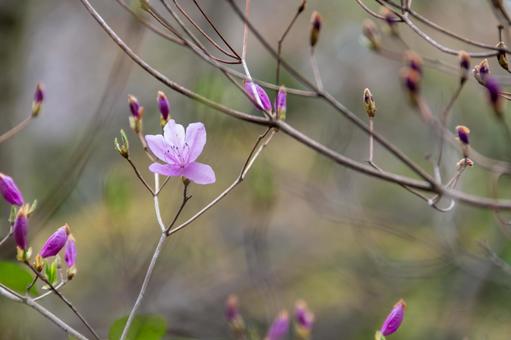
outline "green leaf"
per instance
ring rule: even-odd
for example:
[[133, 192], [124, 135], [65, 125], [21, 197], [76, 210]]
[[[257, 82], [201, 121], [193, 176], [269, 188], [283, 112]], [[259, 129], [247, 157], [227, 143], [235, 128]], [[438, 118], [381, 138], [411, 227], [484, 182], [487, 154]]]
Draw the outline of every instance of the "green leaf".
[[57, 260], [56, 260], [50, 264], [46, 264], [45, 267], [45, 272], [47, 280], [54, 286], [57, 281]]
[[[158, 340], [163, 338], [166, 333], [167, 327], [166, 321], [162, 316], [153, 314], [151, 315], [139, 315], [134, 318], [127, 336], [127, 340]], [[122, 333], [124, 327], [128, 318], [127, 316], [124, 316], [114, 322], [111, 327], [109, 333], [109, 340], [118, 340]]]
[[[33, 278], [30, 272], [19, 264], [20, 263], [3, 261], [4, 262], [0, 262], [0, 282], [6, 286], [19, 293], [23, 294], [26, 292], [26, 288], [33, 282]], [[37, 291], [34, 286], [29, 292], [33, 295], [37, 295]]]

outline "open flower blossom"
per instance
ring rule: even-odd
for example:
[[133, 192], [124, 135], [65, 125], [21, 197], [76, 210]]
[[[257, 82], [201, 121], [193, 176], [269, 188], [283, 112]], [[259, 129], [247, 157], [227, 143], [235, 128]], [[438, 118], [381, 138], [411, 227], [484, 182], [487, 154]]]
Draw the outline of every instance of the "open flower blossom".
[[383, 336], [387, 336], [392, 334], [396, 332], [399, 328], [404, 318], [404, 313], [407, 305], [403, 299], [400, 299], [394, 306], [390, 313], [388, 315], [380, 329], [380, 331]]
[[146, 135], [146, 140], [150, 149], [154, 155], [167, 164], [154, 163], [149, 166], [149, 171], [166, 176], [182, 176], [198, 184], [210, 184], [216, 181], [215, 173], [210, 166], [196, 161], [200, 154], [201, 154], [206, 143], [206, 130], [202, 123], [193, 123], [189, 124], [185, 131], [184, 127], [171, 119], [164, 127], [164, 131], [163, 135]]
[[7, 202], [13, 205], [19, 206], [23, 205], [24, 201], [23, 197], [21, 192], [12, 178], [0, 172], [0, 192], [4, 198]]
[[65, 245], [68, 239], [68, 235], [70, 234], [70, 230], [67, 224], [57, 229], [57, 231], [50, 236], [45, 243], [42, 248], [39, 254], [43, 258], [45, 258], [57, 255], [59, 252]]

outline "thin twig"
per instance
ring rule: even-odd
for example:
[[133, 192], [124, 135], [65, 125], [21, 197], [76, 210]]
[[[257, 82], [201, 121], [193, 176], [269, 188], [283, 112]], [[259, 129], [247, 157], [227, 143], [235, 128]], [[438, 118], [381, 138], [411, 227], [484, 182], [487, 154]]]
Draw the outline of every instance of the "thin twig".
[[30, 122], [35, 116], [31, 114], [31, 115], [27, 117], [15, 126], [9, 130], [0, 135], [0, 144], [6, 141], [14, 136], [28, 126]]
[[153, 195], [155, 194], [147, 182], [139, 171], [136, 166], [133, 162], [128, 156], [126, 159], [133, 169], [137, 177], [143, 184], [148, 191]]

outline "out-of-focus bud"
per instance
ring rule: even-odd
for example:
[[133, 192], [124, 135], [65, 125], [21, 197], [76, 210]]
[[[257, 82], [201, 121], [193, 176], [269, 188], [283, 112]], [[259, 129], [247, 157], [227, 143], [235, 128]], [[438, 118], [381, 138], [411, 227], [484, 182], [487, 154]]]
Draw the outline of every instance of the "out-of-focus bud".
[[298, 8], [298, 14], [302, 13], [305, 10], [307, 1], [306, 0], [302, 0], [302, 1], [299, 7]]
[[283, 340], [287, 335], [289, 331], [289, 316], [287, 311], [283, 310], [279, 314], [275, 319], [270, 327], [266, 336], [264, 340]]
[[40, 113], [44, 99], [44, 89], [42, 84], [38, 83], [36, 86], [36, 89], [34, 93], [34, 99], [32, 105], [32, 116], [35, 117]]
[[383, 16], [391, 34], [391, 35], [396, 36], [400, 35], [397, 29], [397, 24], [400, 20], [399, 19], [394, 12], [389, 9], [385, 7], [382, 7], [380, 11], [381, 15]]
[[379, 33], [374, 22], [368, 19], [367, 19], [363, 22], [362, 31], [364, 36], [367, 40], [369, 44], [369, 48], [376, 51], [380, 49], [381, 45], [381, 38]]
[[403, 84], [409, 95], [412, 104], [417, 106], [417, 102], [420, 89], [420, 85], [421, 75], [415, 70], [410, 68], [402, 69], [401, 74]]
[[462, 147], [462, 151], [465, 158], [469, 157], [469, 139], [470, 129], [465, 126], [456, 126], [456, 131]]
[[394, 306], [390, 313], [388, 315], [383, 324], [379, 330], [383, 336], [387, 336], [393, 334], [398, 330], [401, 325], [404, 318], [404, 313], [407, 306], [404, 300], [400, 299]]
[[167, 97], [164, 92], [160, 91], [158, 91], [157, 97], [158, 107], [161, 115], [160, 118], [160, 124], [162, 127], [165, 126], [168, 121], [170, 117], [170, 104]]
[[320, 15], [317, 11], [312, 12], [311, 20], [310, 41], [310, 45], [313, 49], [316, 46], [317, 42], [318, 42], [322, 24], [322, 19]]
[[12, 178], [0, 172], [0, 192], [4, 198], [7, 202], [13, 205], [20, 206], [24, 204], [24, 199], [21, 192]]
[[464, 51], [460, 51], [458, 54], [459, 63], [460, 67], [460, 82], [463, 84], [468, 78], [468, 72], [470, 68], [470, 57], [468, 53]]
[[364, 107], [369, 117], [372, 118], [375, 116], [376, 112], [376, 105], [373, 96], [371, 92], [368, 88], [366, 88], [363, 93], [363, 97]]
[[[244, 87], [245, 91], [258, 109], [268, 112], [272, 112], [272, 105], [270, 100], [267, 94], [263, 88], [259, 85], [253, 82], [249, 81], [244, 81]], [[259, 98], [259, 100], [256, 99]]]
[[129, 142], [126, 134], [124, 130], [122, 128], [120, 131], [121, 137], [121, 141], [120, 143], [116, 136], [115, 140], [114, 138], [114, 147], [117, 152], [123, 157], [127, 159], [129, 158]]
[[421, 57], [415, 52], [410, 50], [405, 52], [405, 57], [404, 57], [406, 65], [410, 68], [416, 71], [421, 75], [423, 74], [423, 62]]
[[484, 58], [479, 64], [474, 67], [473, 72], [475, 78], [480, 84], [484, 85], [486, 81], [490, 74], [490, 70], [488, 60]]
[[509, 71], [509, 64], [507, 56], [505, 51], [504, 50], [506, 47], [502, 41], [495, 46], [500, 49], [497, 55], [497, 59], [499, 63], [500, 66], [507, 71]]
[[60, 250], [65, 246], [67, 240], [70, 233], [70, 229], [68, 224], [67, 224], [57, 229], [57, 231], [50, 236], [45, 243], [39, 253], [42, 258], [45, 258], [57, 255]]
[[501, 95], [500, 97], [501, 90], [501, 86], [499, 82], [493, 77], [488, 77], [485, 82], [485, 84], [487, 91], [489, 100], [492, 107], [497, 116], [501, 119], [503, 112], [503, 103]]
[[309, 309], [307, 305], [304, 301], [301, 300], [296, 303], [295, 308], [296, 332], [300, 339], [306, 340], [310, 338], [310, 334], [313, 326], [314, 320], [314, 315]]
[[[70, 269], [74, 269], [76, 265], [76, 243], [75, 239], [71, 233], [67, 239], [65, 252], [64, 257], [64, 261], [66, 261], [66, 263], [68, 270], [68, 279], [69, 277]], [[76, 269], [75, 269], [73, 275], [76, 274]]]
[[469, 166], [467, 167], [471, 167], [475, 164], [474, 163], [470, 158], [466, 157], [464, 157], [464, 158], [459, 161], [458, 161], [456, 166], [457, 170], [459, 170], [463, 168]]
[[43, 270], [44, 266], [44, 262], [42, 257], [39, 254], [35, 256], [35, 259], [33, 265], [34, 269], [35, 269], [39, 272], [41, 272]]
[[138, 134], [138, 133], [142, 131], [142, 117], [143, 119], [144, 108], [141, 106], [136, 97], [129, 95], [128, 98], [129, 106], [131, 114], [130, 119], [129, 117], [130, 126], [134, 132]]
[[28, 212], [30, 208], [28, 204], [24, 204], [19, 210], [16, 216], [15, 221], [13, 225], [13, 236], [16, 244], [18, 248], [22, 249], [23, 251], [27, 250], [28, 246]]
[[239, 311], [239, 303], [238, 298], [235, 294], [230, 294], [226, 301], [225, 311], [225, 315], [230, 327], [234, 334], [239, 335], [243, 334], [245, 330], [245, 325], [242, 317]]
[[284, 86], [280, 86], [275, 100], [275, 106], [276, 118], [280, 120], [285, 120], [286, 118], [287, 104], [287, 92], [285, 87]]

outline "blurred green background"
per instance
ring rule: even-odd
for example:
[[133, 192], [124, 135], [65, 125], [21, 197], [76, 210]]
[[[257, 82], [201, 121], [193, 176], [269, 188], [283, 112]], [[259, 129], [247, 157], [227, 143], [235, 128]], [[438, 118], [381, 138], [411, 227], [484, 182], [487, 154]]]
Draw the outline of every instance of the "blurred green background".
[[[332, 163], [283, 135], [277, 134], [245, 181], [229, 197], [182, 232], [175, 235], [165, 247], [140, 312], [163, 315], [169, 327], [165, 338], [229, 339], [230, 333], [224, 318], [224, 301], [230, 293], [238, 294], [244, 319], [263, 334], [280, 308], [292, 309], [296, 300], [305, 299], [316, 316], [313, 339], [371, 339], [394, 303], [402, 296], [408, 304], [404, 325], [391, 339], [511, 339], [511, 278], [487, 258], [479, 243], [486, 242], [505, 260], [511, 260], [508, 232], [500, 227], [491, 211], [460, 205], [443, 215], [398, 186], [366, 177]], [[134, 301], [159, 234], [151, 198], [111, 144], [121, 128], [129, 130], [127, 94], [136, 95], [145, 107], [144, 132], [153, 134], [160, 131], [155, 92], [165, 90], [172, 104], [172, 116], [182, 124], [203, 120], [209, 139], [200, 160], [216, 169], [217, 183], [207, 186], [191, 185], [192, 198], [182, 217], [190, 216], [234, 181], [261, 128], [230, 118], [168, 90], [126, 58], [76, 0], [1, 0], [0, 5], [0, 75], [1, 131], [7, 130], [28, 115], [36, 81], [44, 82], [47, 96], [41, 116], [17, 136], [0, 146], [0, 171], [15, 177], [27, 200], [39, 199], [40, 206], [30, 222], [30, 242], [35, 252], [56, 228], [69, 222], [78, 245], [78, 275], [63, 291], [105, 338], [113, 321], [127, 314]], [[427, 155], [436, 152], [438, 141], [410, 106], [398, 80], [402, 63], [371, 53], [361, 39], [361, 22], [368, 16], [353, 1], [311, 0], [284, 44], [284, 57], [312, 80], [308, 57], [309, 18], [314, 9], [325, 19], [316, 53], [326, 89], [365, 120], [361, 100], [363, 88], [370, 87], [378, 105], [375, 128], [429, 171], [432, 167]], [[148, 32], [114, 1], [94, 1], [95, 6], [120, 35], [151, 64], [168, 77], [201, 94], [254, 115], [258, 114], [242, 94], [219, 72], [188, 51]], [[340, 153], [361, 161], [367, 160], [368, 137], [320, 100], [288, 96], [288, 122]], [[451, 112], [450, 129], [461, 123], [471, 128], [473, 146], [488, 156], [510, 160], [510, 147], [486, 102], [485, 91], [471, 78]], [[488, 2], [475, 0], [415, 0], [414, 7], [429, 18], [463, 35], [492, 44], [497, 42], [497, 24]], [[35, 311], [2, 298], [0, 302], [0, 339], [65, 339], [64, 334]], [[298, 0], [253, 0], [252, 20], [274, 46], [294, 13]], [[458, 77], [427, 67], [423, 83], [424, 95], [435, 114], [443, 110], [458, 84]], [[239, 52], [243, 25], [224, 0], [199, 1]], [[254, 77], [274, 82], [276, 62], [251, 35], [248, 48], [248, 64]], [[458, 188], [474, 194], [491, 195], [489, 174], [476, 165], [465, 172]], [[172, 179], [161, 195], [161, 208], [166, 221], [174, 215], [181, 197], [180, 180]], [[403, 26], [402, 36], [417, 53], [456, 65], [456, 58], [442, 55]], [[384, 169], [408, 175], [413, 174], [377, 145], [375, 160]], [[58, 299], [50, 297], [42, 303], [85, 334], [83, 327]], [[133, 160], [152, 183], [148, 162], [130, 130]], [[452, 176], [461, 151], [448, 145], [444, 157], [443, 173], [446, 179]], [[15, 257], [14, 241], [0, 247], [0, 260], [13, 262]], [[8, 205], [0, 204], [1, 233], [7, 232]], [[453, 48], [468, 48], [427, 29], [428, 33]], [[511, 194], [509, 177], [501, 181], [501, 197]], [[391, 50], [402, 51], [400, 44], [386, 36], [384, 43]], [[290, 87], [301, 87], [284, 71], [283, 82]], [[493, 71], [504, 76], [494, 59], [489, 61]]]

